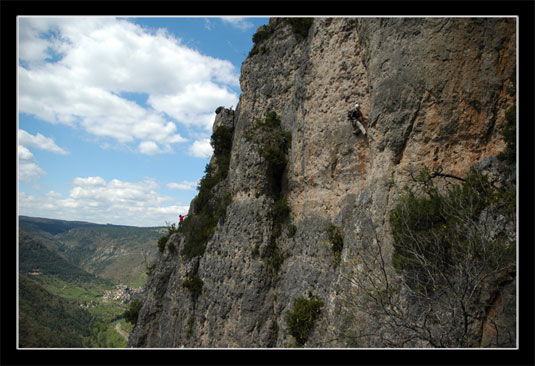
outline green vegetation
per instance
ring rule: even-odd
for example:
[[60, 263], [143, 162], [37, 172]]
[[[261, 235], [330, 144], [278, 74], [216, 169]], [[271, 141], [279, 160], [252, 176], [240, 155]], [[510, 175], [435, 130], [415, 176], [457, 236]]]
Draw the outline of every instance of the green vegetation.
[[290, 214], [290, 209], [287, 199], [284, 195], [283, 189], [284, 183], [284, 174], [288, 161], [287, 155], [291, 144], [291, 132], [281, 129], [281, 121], [278, 115], [273, 110], [266, 114], [265, 120], [257, 119], [251, 130], [246, 132], [245, 137], [247, 140], [257, 145], [259, 154], [264, 157], [267, 163], [267, 170], [266, 175], [272, 189], [271, 193], [274, 200], [274, 204], [272, 213], [273, 223], [270, 244], [263, 254], [262, 258], [270, 268], [273, 274], [277, 273], [284, 260], [284, 253], [277, 245], [277, 238], [282, 234], [282, 225], [288, 218]]
[[313, 18], [285, 18], [285, 21], [290, 24], [294, 33], [298, 36], [303, 39], [307, 36], [310, 28], [313, 22]]
[[[259, 27], [256, 32], [252, 37], [252, 40], [254, 44], [249, 54], [249, 56], [266, 53], [268, 48], [265, 45], [261, 44], [275, 32], [275, 28], [270, 24]], [[290, 25], [294, 34], [298, 40], [302, 40], [306, 38], [308, 34], [310, 28], [313, 22], [313, 18], [284, 18], [284, 22]]]
[[130, 323], [136, 325], [139, 313], [139, 312], [142, 306], [142, 303], [140, 299], [133, 299], [135, 300], [131, 301], [127, 310], [124, 314], [124, 317], [126, 321]]
[[[179, 230], [176, 225], [175, 223], [168, 225], [166, 235], [162, 236], [158, 241], [158, 248], [161, 254], [162, 253], [163, 253], [165, 249], [166, 245], [169, 240], [169, 239], [174, 233], [179, 232]], [[175, 243], [170, 242], [168, 248], [173, 252], [175, 252], [176, 248], [174, 244]]]
[[262, 259], [267, 265], [273, 275], [277, 274], [285, 258], [285, 253], [278, 246], [276, 242], [276, 238], [272, 236], [271, 242], [267, 247], [263, 254]]
[[285, 220], [289, 216], [290, 212], [290, 208], [288, 204], [288, 202], [286, 198], [280, 198], [280, 199], [276, 201], [273, 208], [273, 212], [274, 220], [278, 222], [281, 222]]
[[[161, 233], [159, 228], [118, 227], [111, 225], [82, 224], [46, 219], [38, 219], [22, 217], [19, 235], [19, 295], [20, 311], [19, 316], [20, 324], [19, 333], [22, 347], [111, 347], [126, 348], [126, 339], [116, 331], [117, 322], [122, 322], [121, 328], [124, 333], [132, 329], [123, 318], [128, 306], [122, 303], [128, 299], [123, 295], [116, 301], [110, 295], [107, 300], [103, 298], [105, 291], [117, 290], [117, 282], [112, 279], [103, 279], [85, 271], [72, 261], [87, 263], [86, 267], [98, 270], [99, 266], [105, 266], [100, 273], [107, 275], [111, 269], [122, 271], [121, 259], [128, 263], [128, 276], [120, 272], [116, 277], [130, 279], [128, 287], [142, 287], [145, 282], [146, 259], [151, 247], [156, 253], [156, 248], [144, 241]], [[110, 264], [113, 258], [101, 259], [102, 253], [108, 255], [114, 251], [114, 246], [128, 250], [136, 247], [140, 242], [146, 257], [121, 254], [120, 259]], [[38, 229], [43, 222], [49, 232]], [[90, 265], [95, 255], [98, 259], [97, 265]], [[83, 246], [89, 247], [89, 250], [79, 250]], [[69, 229], [65, 231], [58, 230], [62, 227]], [[105, 243], [108, 239], [107, 251]]]
[[264, 25], [258, 28], [256, 32], [252, 37], [252, 40], [254, 44], [258, 44], [266, 39], [273, 33], [274, 29], [271, 25], [267, 24], [269, 25]]
[[[48, 219], [35, 218], [20, 216], [19, 221], [19, 230], [40, 243], [40, 246], [57, 255], [56, 261], [62, 259], [68, 263], [68, 267], [58, 263], [48, 266], [51, 271], [63, 271], [64, 279], [70, 282], [77, 279], [82, 282], [86, 281], [78, 271], [84, 270], [103, 281], [107, 279], [125, 284], [131, 287], [142, 287], [146, 280], [145, 270], [146, 264], [151, 262], [156, 258], [158, 250], [155, 244], [161, 235], [159, 227], [150, 227], [144, 228], [138, 227], [94, 224]], [[32, 254], [20, 261], [32, 267], [38, 257], [40, 262], [43, 257]], [[36, 250], [35, 245], [29, 248], [30, 252]], [[67, 280], [66, 275], [72, 278]], [[42, 230], [45, 227], [48, 232]]]
[[215, 111], [216, 114], [220, 114], [218, 113], [224, 109], [224, 107], [223, 106], [219, 106]]
[[334, 264], [336, 268], [339, 265], [341, 260], [341, 254], [343, 249], [344, 243], [344, 239], [342, 234], [339, 228], [335, 226], [331, 223], [327, 229], [329, 241], [334, 257]]
[[258, 28], [256, 33], [253, 35], [252, 39], [254, 44], [248, 56], [249, 57], [258, 54], [263, 54], [267, 52], [267, 47], [261, 43], [270, 36], [274, 32], [274, 28], [268, 24]]
[[91, 315], [86, 311], [80, 308], [75, 301], [65, 299], [52, 294], [36, 282], [22, 275], [19, 278], [19, 346], [25, 348], [58, 348], [91, 347]]
[[66, 232], [73, 229], [80, 228], [95, 226], [95, 224], [85, 222], [60, 220], [41, 218], [36, 218], [24, 216], [19, 216], [19, 224], [21, 228], [25, 231], [31, 234], [49, 234], [54, 235]]
[[293, 238], [295, 235], [297, 231], [297, 227], [293, 224], [289, 224], [287, 227], [287, 234], [289, 238]]
[[470, 258], [474, 263], [481, 262], [485, 266], [496, 266], [503, 269], [515, 263], [515, 242], [509, 240], [505, 232], [498, 233], [493, 237], [487, 232], [489, 228], [478, 226], [484, 212], [489, 223], [502, 217], [509, 221], [513, 221], [516, 210], [516, 197], [514, 189], [497, 188], [479, 171], [472, 169], [462, 184], [450, 187], [445, 193], [441, 193], [432, 179], [428, 169], [423, 169], [418, 177], [417, 192], [407, 187], [399, 202], [390, 215], [390, 222], [394, 243], [394, 252], [391, 261], [398, 272], [411, 273], [419, 278], [417, 286], [421, 288], [433, 283], [430, 272], [432, 268], [439, 270], [446, 268], [452, 268]]
[[273, 194], [276, 200], [280, 200], [282, 191], [283, 177], [288, 161], [287, 155], [291, 144], [291, 132], [282, 130], [281, 121], [278, 115], [273, 111], [269, 111], [264, 120], [257, 119], [251, 130], [245, 134], [246, 139], [258, 145], [258, 153], [266, 159], [268, 167], [268, 178], [271, 182], [274, 189]]
[[196, 274], [195, 274], [188, 276], [188, 277], [183, 283], [183, 287], [189, 290], [189, 291], [194, 298], [197, 298], [202, 292], [202, 288], [203, 290], [204, 283], [201, 278]]
[[21, 274], [34, 273], [38, 273], [41, 277], [52, 276], [65, 282], [79, 285], [84, 284], [88, 284], [110, 286], [112, 282], [100, 278], [83, 270], [64, 259], [58, 254], [50, 249], [45, 239], [32, 236], [21, 230], [19, 232], [19, 270]]
[[[401, 194], [389, 216], [390, 228], [393, 239], [392, 267], [396, 270], [391, 272], [387, 261], [390, 255], [384, 250], [385, 244], [371, 239], [352, 254], [359, 270], [349, 278], [348, 292], [342, 295], [343, 313], [354, 318], [351, 324], [357, 324], [362, 318], [354, 316], [359, 311], [371, 319], [381, 319], [381, 323], [376, 329], [367, 329], [364, 334], [358, 326], [350, 325], [342, 330], [346, 339], [352, 338], [357, 341], [361, 338], [379, 337], [386, 347], [406, 347], [416, 341], [438, 348], [462, 348], [478, 346], [473, 339], [481, 339], [483, 323], [492, 322], [491, 347], [514, 347], [515, 327], [508, 322], [515, 319], [515, 296], [507, 294], [516, 278], [516, 196], [514, 181], [502, 180], [499, 188], [480, 171], [473, 167], [464, 179], [423, 169], [416, 178], [412, 176], [414, 183]], [[374, 234], [373, 229], [365, 231], [361, 238]], [[447, 178], [458, 178], [454, 183]], [[492, 313], [491, 317], [481, 317]]]
[[232, 197], [230, 193], [225, 193], [215, 194], [215, 187], [227, 177], [230, 161], [230, 155], [232, 147], [233, 129], [223, 126], [218, 126], [212, 135], [211, 140], [211, 144], [214, 150], [215, 163], [206, 165], [205, 176], [201, 179], [199, 187], [199, 193], [192, 202], [194, 214], [187, 217], [179, 228], [179, 230], [185, 237], [185, 243], [181, 254], [189, 259], [203, 255], [206, 244], [212, 236], [219, 221], [225, 217], [227, 207], [232, 201]]
[[303, 296], [295, 299], [292, 311], [286, 314], [286, 320], [289, 332], [289, 334], [295, 338], [296, 346], [303, 347], [307, 341], [313, 329], [315, 321], [319, 317], [323, 304], [323, 300], [317, 296], [313, 296], [310, 293], [308, 299]]

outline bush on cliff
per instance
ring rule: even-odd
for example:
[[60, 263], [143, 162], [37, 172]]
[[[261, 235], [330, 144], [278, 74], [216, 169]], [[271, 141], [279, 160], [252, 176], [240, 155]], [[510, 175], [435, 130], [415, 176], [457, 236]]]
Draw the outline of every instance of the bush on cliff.
[[137, 322], [139, 312], [142, 306], [142, 303], [140, 299], [134, 299], [134, 300], [130, 302], [128, 309], [125, 311], [124, 316], [126, 321], [135, 325]]
[[334, 266], [336, 267], [340, 264], [342, 249], [343, 251], [344, 240], [343, 236], [339, 228], [335, 226], [331, 223], [327, 229], [329, 241], [334, 258]]
[[472, 170], [461, 185], [454, 185], [442, 194], [432, 180], [428, 170], [423, 170], [419, 177], [418, 186], [421, 190], [418, 195], [413, 189], [406, 188], [405, 194], [400, 197], [400, 201], [390, 215], [390, 221], [394, 244], [393, 265], [399, 271], [417, 272], [420, 284], [432, 282], [429, 276], [429, 267], [455, 266], [468, 256], [477, 261], [484, 261], [486, 265], [508, 266], [514, 263], [515, 245], [503, 232], [490, 240], [485, 234], [486, 227], [479, 227], [483, 212], [496, 218], [500, 216], [508, 220], [514, 220], [515, 210], [515, 192], [511, 189], [496, 189], [487, 177], [477, 170]]
[[[354, 315], [356, 308], [373, 319], [382, 319], [382, 325], [365, 336], [389, 347], [408, 347], [423, 343], [433, 347], [478, 347], [482, 330], [491, 320], [494, 334], [492, 340], [492, 345], [510, 347], [515, 337], [515, 328], [502, 320], [514, 318], [515, 298], [504, 287], [515, 282], [516, 274], [516, 196], [514, 187], [496, 187], [480, 170], [472, 169], [459, 185], [446, 181], [440, 186], [436, 181], [437, 176], [425, 168], [400, 197], [389, 218], [394, 250], [391, 257], [394, 272], [387, 264], [388, 256], [383, 243], [372, 240], [374, 232], [365, 232], [361, 237], [362, 244], [351, 259], [358, 270], [350, 278], [350, 289], [342, 300], [344, 312]], [[491, 314], [492, 318], [487, 319], [480, 314]], [[354, 339], [361, 337], [356, 330]], [[499, 293], [500, 302], [494, 301]]]
[[199, 192], [195, 199], [192, 202], [193, 210], [193, 214], [188, 216], [183, 222], [180, 228], [180, 232], [185, 235], [185, 242], [181, 254], [189, 259], [204, 254], [206, 244], [213, 234], [218, 223], [226, 214], [226, 209], [233, 199], [230, 193], [216, 195], [214, 191], [216, 186], [227, 178], [230, 162], [230, 156], [232, 148], [233, 133], [233, 129], [225, 126], [218, 126], [215, 130], [211, 137], [211, 144], [214, 150], [215, 162], [206, 166], [204, 176], [201, 180], [198, 188]]
[[313, 18], [285, 18], [286, 22], [290, 24], [294, 33], [295, 34], [303, 38], [307, 36], [310, 28], [313, 22]]
[[185, 279], [183, 283], [183, 287], [189, 290], [190, 294], [195, 298], [197, 298], [202, 292], [202, 288], [203, 290], [204, 283], [200, 277], [196, 274], [194, 274], [189, 276]]
[[289, 332], [289, 334], [295, 338], [296, 346], [300, 348], [304, 346], [313, 330], [316, 319], [319, 317], [323, 304], [323, 300], [317, 296], [312, 296], [310, 293], [308, 299], [303, 296], [295, 299], [292, 310], [286, 314], [286, 320]]

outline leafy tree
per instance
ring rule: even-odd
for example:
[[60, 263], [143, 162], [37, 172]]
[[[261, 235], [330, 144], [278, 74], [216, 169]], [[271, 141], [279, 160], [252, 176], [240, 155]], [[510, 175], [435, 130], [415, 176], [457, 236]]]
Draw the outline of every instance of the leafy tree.
[[[515, 329], [498, 319], [512, 314], [515, 299], [510, 296], [501, 297], [505, 285], [514, 281], [516, 276], [515, 237], [515, 193], [513, 188], [496, 188], [481, 171], [471, 170], [462, 183], [440, 189], [436, 184], [428, 170], [423, 170], [412, 188], [406, 188], [389, 218], [393, 240], [392, 267], [389, 266], [383, 242], [365, 239], [353, 258], [356, 270], [349, 278], [351, 284], [349, 293], [344, 298], [344, 309], [358, 319], [365, 315], [373, 319], [375, 332], [368, 332], [365, 337], [389, 347], [417, 346], [423, 343], [435, 347], [474, 347], [481, 341], [481, 330], [484, 322], [493, 326], [495, 334], [489, 345], [510, 347], [514, 343]], [[356, 331], [344, 336], [357, 338], [365, 336]], [[499, 307], [495, 300], [498, 296], [504, 301]]]
[[140, 299], [135, 299], [130, 302], [128, 309], [124, 312], [124, 317], [126, 321], [135, 325], [137, 322], [139, 312], [142, 306], [142, 303]]
[[199, 192], [195, 199], [192, 201], [193, 211], [193, 215], [188, 216], [183, 222], [179, 230], [185, 237], [185, 242], [181, 254], [189, 259], [202, 255], [204, 252], [206, 244], [213, 234], [219, 221], [225, 218], [227, 206], [232, 202], [232, 197], [230, 193], [222, 192], [217, 192], [216, 186], [226, 179], [229, 169], [233, 135], [233, 129], [225, 126], [218, 126], [215, 130], [211, 137], [211, 144], [214, 149], [214, 153], [215, 161], [207, 165], [205, 169], [205, 174], [201, 180], [198, 188]]

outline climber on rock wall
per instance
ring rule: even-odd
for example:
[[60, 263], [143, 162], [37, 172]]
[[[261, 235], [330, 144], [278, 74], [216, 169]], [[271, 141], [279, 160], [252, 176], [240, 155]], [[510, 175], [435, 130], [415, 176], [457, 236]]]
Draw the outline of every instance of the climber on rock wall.
[[348, 118], [352, 125], [354, 134], [357, 135], [359, 130], [361, 131], [363, 135], [366, 135], [366, 131], [363, 125], [361, 124], [363, 123], [365, 118], [360, 110], [360, 104], [356, 103], [354, 109], [348, 112]]

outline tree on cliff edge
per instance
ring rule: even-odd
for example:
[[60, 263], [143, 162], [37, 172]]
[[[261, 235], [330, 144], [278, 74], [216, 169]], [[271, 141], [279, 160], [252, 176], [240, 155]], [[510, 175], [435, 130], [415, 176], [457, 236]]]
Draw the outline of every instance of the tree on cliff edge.
[[497, 188], [479, 171], [473, 169], [462, 183], [442, 190], [438, 188], [428, 171], [424, 170], [417, 179], [415, 188], [406, 188], [389, 218], [393, 240], [392, 266], [388, 265], [384, 246], [376, 239], [364, 240], [353, 259], [353, 267], [358, 269], [350, 278], [350, 290], [343, 302], [344, 310], [357, 321], [363, 316], [371, 320], [366, 333], [355, 326], [340, 337], [354, 338], [356, 343], [364, 337], [387, 347], [514, 347], [516, 330], [514, 286], [506, 286], [514, 283], [516, 275], [516, 198], [514, 188]]

